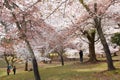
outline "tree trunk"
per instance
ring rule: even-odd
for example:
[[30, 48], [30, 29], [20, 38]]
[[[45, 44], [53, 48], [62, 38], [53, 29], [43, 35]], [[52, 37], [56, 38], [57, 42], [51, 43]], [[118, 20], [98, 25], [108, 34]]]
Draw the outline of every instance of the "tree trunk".
[[61, 65], [64, 66], [64, 60], [62, 55], [60, 55], [61, 61]]
[[13, 56], [10, 57], [12, 57], [11, 61], [11, 65], [13, 68], [15, 61], [14, 60], [15, 58], [14, 54]]
[[118, 56], [116, 52], [115, 53], [114, 51], [113, 56]]
[[8, 60], [6, 55], [4, 53], [5, 60], [8, 66], [10, 64]]
[[31, 54], [32, 60], [33, 68], [35, 79], [36, 80], [41, 80], [39, 73], [37, 61], [34, 54], [33, 50], [28, 40], [26, 38], [25, 41], [27, 45], [28, 49]]
[[109, 48], [103, 33], [101, 26], [101, 18], [98, 18], [97, 15], [94, 19], [95, 25], [96, 28], [100, 38], [101, 42], [103, 46], [104, 50], [105, 51], [107, 60], [108, 70], [115, 70], [115, 67], [114, 67], [111, 55]]
[[26, 59], [25, 66], [25, 71], [28, 71], [28, 61]]
[[90, 42], [92, 43], [89, 43], [89, 57], [90, 57], [88, 61], [92, 63], [98, 62], [97, 61], [95, 51], [95, 47], [94, 42]]
[[33, 69], [35, 78], [35, 80], [41, 80], [39, 73], [38, 66], [35, 56], [32, 60], [33, 65]]
[[91, 29], [91, 31], [89, 32], [87, 32], [87, 38], [89, 42], [89, 57], [90, 57], [88, 61], [89, 62], [93, 63], [97, 62], [95, 51], [95, 40], [94, 42], [95, 38], [96, 31]]

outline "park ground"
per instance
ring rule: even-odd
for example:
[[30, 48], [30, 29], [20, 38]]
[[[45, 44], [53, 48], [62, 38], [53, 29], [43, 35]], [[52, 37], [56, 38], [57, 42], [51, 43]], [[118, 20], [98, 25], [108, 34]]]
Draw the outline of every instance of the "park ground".
[[[54, 62], [51, 64], [47, 64], [39, 63], [39, 70], [41, 77], [42, 80], [120, 80], [120, 56], [115, 56], [117, 57], [113, 57], [114, 63], [114, 64], [117, 69], [113, 71], [107, 71], [107, 63], [104, 61], [92, 64], [90, 63], [79, 63], [79, 61], [69, 61], [65, 62], [65, 66], [61, 66], [61, 64], [59, 63], [54, 63]], [[13, 75], [12, 71], [8, 77], [6, 74], [6, 66], [3, 60], [0, 60], [0, 80], [34, 80], [34, 78], [33, 71], [24, 71], [24, 64], [19, 63], [19, 64], [16, 65], [17, 69], [17, 71], [16, 75]], [[100, 60], [104, 60], [106, 58], [99, 58]], [[30, 69], [30, 66], [29, 67]]]

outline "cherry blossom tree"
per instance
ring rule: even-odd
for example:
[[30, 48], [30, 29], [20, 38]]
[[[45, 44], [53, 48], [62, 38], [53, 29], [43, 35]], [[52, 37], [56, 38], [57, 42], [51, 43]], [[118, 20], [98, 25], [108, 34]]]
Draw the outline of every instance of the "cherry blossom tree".
[[[9, 65], [14, 66], [14, 64], [17, 60], [16, 52], [14, 50], [13, 45], [14, 47], [13, 39], [9, 32], [8, 33], [8, 29], [6, 29], [7, 24], [6, 24], [2, 22], [1, 21], [1, 25], [2, 23], [1, 28], [4, 34], [0, 35], [2, 36], [1, 39], [1, 46], [3, 49], [3, 50], [2, 54], [3, 52], [2, 56], [3, 55], [5, 60], [8, 66]], [[2, 26], [2, 25], [3, 25], [4, 26]]]
[[14, 48], [17, 54], [17, 57], [18, 59], [23, 61], [24, 63], [25, 61], [25, 71], [28, 71], [28, 63], [31, 59], [31, 55], [30, 55], [28, 50], [26, 46], [24, 41], [18, 41], [20, 42], [16, 45], [14, 45]]
[[[30, 53], [32, 58], [33, 68], [34, 72], [35, 80], [41, 80], [38, 69], [38, 67], [34, 52], [30, 43], [26, 34], [27, 34], [26, 31], [27, 30], [29, 31], [26, 26], [31, 25], [31, 19], [29, 19], [34, 17], [31, 15], [31, 18], [29, 14], [29, 16], [26, 16], [26, 14], [27, 10], [23, 11], [25, 10], [21, 10], [27, 8], [27, 9], [29, 8], [28, 12], [30, 13], [31, 10], [29, 9], [32, 7], [33, 10], [35, 10], [38, 8], [34, 9], [33, 8], [35, 8], [33, 5], [34, 5], [38, 3], [40, 0], [35, 2], [35, 3], [32, 4], [27, 4], [26, 1], [19, 1], [17, 4], [17, 1], [14, 1], [14, 2], [10, 0], [9, 1], [7, 0], [2, 0], [1, 3], [4, 4], [2, 8], [2, 14], [1, 18], [3, 19], [0, 19], [4, 22], [8, 22], [14, 26], [16, 25], [17, 29], [18, 30], [20, 35], [19, 34], [19, 38], [20, 38], [25, 41], [26, 44], [28, 48], [29, 52]], [[20, 6], [24, 7], [22, 8], [18, 7]], [[7, 13], [7, 15], [5, 18], [4, 16], [6, 15]], [[22, 6], [25, 5], [27, 6]], [[29, 6], [31, 5], [32, 5], [33, 6]], [[4, 20], [3, 18], [4, 17]]]
[[60, 57], [62, 67], [64, 64], [64, 60], [63, 55], [65, 51], [64, 52], [65, 47], [64, 42], [64, 38], [60, 35], [57, 34], [55, 38], [54, 39], [54, 46], [55, 48], [53, 52], [59, 53], [58, 54]]
[[5, 49], [4, 50], [3, 54], [4, 53], [3, 55], [7, 64], [8, 65], [9, 65], [13, 66], [16, 61], [15, 58], [16, 60], [16, 55], [14, 51], [12, 42], [11, 38], [5, 38], [7, 37], [3, 38], [1, 42], [1, 46]]
[[[89, 14], [89, 15], [94, 17], [93, 18], [95, 24], [95, 28], [96, 28], [100, 38], [102, 45], [103, 43], [104, 50], [106, 54], [107, 61], [108, 65], [108, 70], [114, 70], [115, 68], [113, 65], [113, 64], [110, 51], [107, 43], [103, 33], [101, 25], [101, 21], [102, 17], [101, 17], [109, 7], [114, 1], [110, 0], [106, 1], [107, 2], [103, 1], [105, 4], [106, 2], [109, 4], [106, 4], [106, 7], [102, 6], [99, 8], [98, 9], [99, 3], [95, 2], [93, 6], [94, 6], [94, 10], [93, 11], [91, 10], [90, 9], [83, 0], [79, 0], [80, 2]], [[104, 4], [99, 4], [102, 5]]]
[[[76, 27], [78, 26], [78, 27], [75, 32], [74, 35], [79, 38], [80, 38], [80, 42], [82, 42], [79, 47], [81, 47], [82, 50], [82, 45], [86, 43], [87, 43], [89, 47], [90, 48], [85, 50], [89, 50], [89, 56], [88, 54], [89, 58], [88, 62], [92, 62], [91, 63], [97, 62], [97, 60], [95, 52], [95, 42], [99, 40], [99, 39], [96, 33], [96, 30], [93, 24], [92, 23], [91, 19], [88, 19], [81, 24], [83, 25], [77, 24]], [[76, 25], [74, 24], [73, 24], [74, 26]], [[84, 48], [83, 49], [84, 51]]]

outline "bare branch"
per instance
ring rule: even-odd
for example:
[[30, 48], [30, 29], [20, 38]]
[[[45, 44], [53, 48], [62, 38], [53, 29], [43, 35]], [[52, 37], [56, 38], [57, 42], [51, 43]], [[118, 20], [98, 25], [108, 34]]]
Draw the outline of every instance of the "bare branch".
[[63, 1], [60, 5], [59, 4], [57, 8], [52, 11], [45, 19], [47, 19], [54, 13], [59, 9], [59, 7], [62, 7], [60, 6], [68, 1], [69, 0], [67, 0]]

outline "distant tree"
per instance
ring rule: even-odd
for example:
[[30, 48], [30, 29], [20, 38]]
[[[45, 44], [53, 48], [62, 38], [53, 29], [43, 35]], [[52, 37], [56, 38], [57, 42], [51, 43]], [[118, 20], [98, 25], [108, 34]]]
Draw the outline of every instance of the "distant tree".
[[64, 63], [64, 58], [65, 48], [69, 46], [69, 47], [73, 47], [73, 45], [70, 45], [69, 41], [70, 37], [70, 36], [73, 32], [72, 33], [73, 29], [72, 30], [66, 29], [58, 31], [55, 35], [54, 33], [54, 38], [53, 36], [51, 41], [50, 39], [50, 45], [49, 45], [51, 48], [50, 52], [51, 50], [53, 53], [57, 53], [60, 58], [61, 64], [63, 67]]
[[31, 58], [30, 53], [29, 55], [27, 48], [26, 50], [22, 50], [19, 54], [18, 52], [18, 55], [17, 55], [19, 59], [23, 59], [25, 62], [25, 66], [24, 70], [27, 71], [28, 71], [29, 65], [28, 67], [29, 61], [30, 59], [31, 61]]
[[119, 47], [120, 45], [120, 33], [114, 33], [114, 34], [111, 38], [111, 42], [117, 44]]
[[1, 39], [1, 45], [4, 49], [4, 54], [3, 55], [5, 60], [8, 66], [9, 65], [14, 66], [14, 64], [17, 60], [17, 57], [14, 50], [13, 45], [13, 41], [11, 37], [7, 37], [9, 38], [5, 37]]
[[60, 58], [61, 64], [63, 67], [64, 65], [64, 60], [63, 55], [65, 51], [64, 52], [65, 46], [64, 41], [65, 41], [63, 37], [64, 36], [58, 35], [60, 36], [56, 35], [58, 36], [54, 39], [55, 41], [54, 46], [55, 44], [55, 48], [53, 52], [59, 53], [58, 54]]

